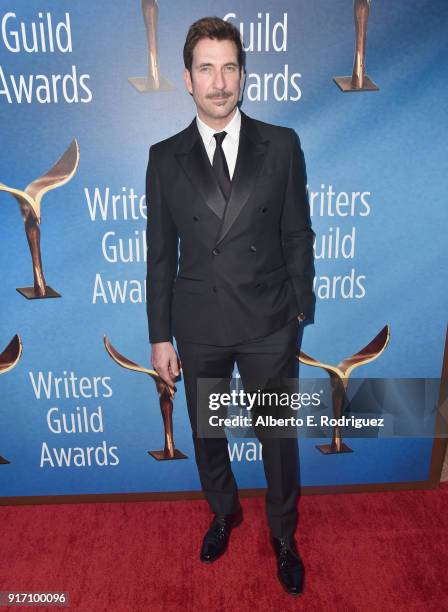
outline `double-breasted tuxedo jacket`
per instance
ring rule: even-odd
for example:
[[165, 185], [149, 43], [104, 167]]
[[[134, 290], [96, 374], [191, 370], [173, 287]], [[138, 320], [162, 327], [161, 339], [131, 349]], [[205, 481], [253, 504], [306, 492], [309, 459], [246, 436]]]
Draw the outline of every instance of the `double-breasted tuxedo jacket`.
[[229, 346], [271, 334], [302, 312], [308, 318], [313, 317], [314, 299], [313, 231], [311, 227], [304, 160], [299, 140], [294, 130], [261, 122], [241, 113], [241, 129], [231, 194], [227, 203], [217, 182], [195, 120], [179, 133], [150, 147], [146, 183], [148, 211], [147, 238], [147, 307], [150, 343], [171, 341], [173, 336], [180, 340], [220, 346]]

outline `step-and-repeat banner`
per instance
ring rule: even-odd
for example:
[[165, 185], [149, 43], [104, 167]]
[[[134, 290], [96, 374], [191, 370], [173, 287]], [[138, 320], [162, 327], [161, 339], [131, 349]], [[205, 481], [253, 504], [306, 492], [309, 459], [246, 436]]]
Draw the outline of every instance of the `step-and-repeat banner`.
[[[429, 477], [438, 382], [441, 370], [446, 320], [446, 110], [446, 22], [448, 7], [445, 0], [324, 0], [256, 1], [104, 0], [75, 2], [4, 0], [0, 17], [0, 304], [0, 497], [188, 491], [200, 490], [182, 380], [173, 398], [151, 373], [146, 311], [146, 223], [145, 176], [149, 146], [187, 127], [196, 108], [183, 83], [182, 48], [189, 25], [201, 16], [218, 15], [238, 26], [245, 44], [247, 73], [242, 108], [250, 116], [297, 130], [304, 150], [315, 244], [317, 301], [315, 323], [304, 328], [301, 373], [305, 387], [332, 389], [325, 414], [339, 417], [344, 393], [356, 395], [357, 376], [366, 378], [362, 396], [393, 416], [402, 428], [376, 426], [375, 435], [356, 436], [354, 421], [338, 429], [332, 419], [299, 439], [301, 484], [319, 486], [425, 481]], [[258, 440], [229, 437], [229, 451], [240, 487], [265, 486]], [[406, 428], [407, 418], [420, 414], [422, 427]], [[371, 404], [358, 402], [364, 412], [378, 416]]]

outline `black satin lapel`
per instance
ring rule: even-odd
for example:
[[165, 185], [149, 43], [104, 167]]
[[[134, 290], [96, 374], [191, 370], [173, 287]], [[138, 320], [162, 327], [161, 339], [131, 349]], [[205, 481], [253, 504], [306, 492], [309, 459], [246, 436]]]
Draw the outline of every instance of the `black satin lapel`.
[[255, 180], [260, 170], [267, 151], [268, 142], [263, 142], [255, 143], [241, 130], [236, 165], [234, 175], [232, 182], [232, 189], [218, 237], [217, 243], [221, 242], [227, 234], [237, 218], [247, 201], [254, 187]]
[[215, 177], [205, 149], [201, 139], [199, 137], [189, 152], [175, 155], [189, 179], [200, 194], [207, 205], [221, 220], [225, 206], [225, 199], [219, 187]]

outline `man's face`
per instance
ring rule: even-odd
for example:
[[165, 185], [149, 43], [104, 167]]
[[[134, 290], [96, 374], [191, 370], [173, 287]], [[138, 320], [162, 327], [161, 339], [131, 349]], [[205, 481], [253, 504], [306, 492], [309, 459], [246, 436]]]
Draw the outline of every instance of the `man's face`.
[[237, 48], [234, 41], [203, 38], [194, 46], [191, 73], [185, 68], [184, 73], [184, 78], [187, 89], [193, 97], [197, 107], [200, 118], [209, 123], [217, 125], [221, 122], [225, 123], [226, 118], [231, 115], [237, 104], [244, 78], [243, 69], [238, 67]]

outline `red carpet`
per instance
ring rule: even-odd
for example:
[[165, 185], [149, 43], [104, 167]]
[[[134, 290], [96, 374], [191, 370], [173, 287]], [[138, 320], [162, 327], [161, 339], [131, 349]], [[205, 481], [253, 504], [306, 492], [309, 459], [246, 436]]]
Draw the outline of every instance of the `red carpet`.
[[[448, 611], [448, 482], [436, 490], [369, 494], [347, 494], [302, 497], [300, 501], [300, 519], [297, 539], [307, 570], [304, 596], [295, 599], [282, 592], [275, 576], [275, 559], [269, 546], [263, 499], [242, 499], [246, 520], [233, 532], [228, 553], [213, 565], [203, 565], [198, 560], [199, 546], [210, 517], [204, 501], [109, 503], [62, 505], [10, 506], [0, 508], [2, 531], [1, 545], [0, 590], [33, 591], [68, 591], [71, 599], [69, 610], [121, 612], [222, 611], [243, 612], [304, 610], [309, 611]], [[52, 611], [58, 608], [43, 607], [36, 609]], [[24, 607], [8, 608], [21, 611]]]

